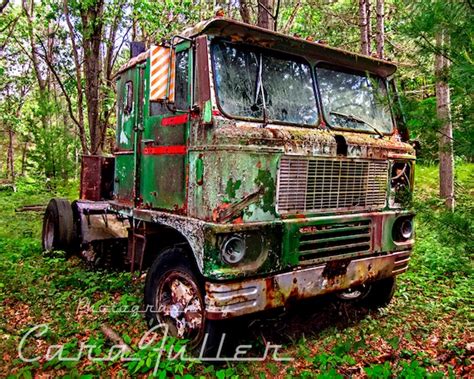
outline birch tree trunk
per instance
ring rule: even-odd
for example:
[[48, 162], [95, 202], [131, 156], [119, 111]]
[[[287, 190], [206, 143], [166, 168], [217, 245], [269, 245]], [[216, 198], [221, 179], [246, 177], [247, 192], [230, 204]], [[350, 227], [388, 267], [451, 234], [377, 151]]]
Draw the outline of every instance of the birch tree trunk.
[[447, 40], [446, 36], [443, 32], [439, 32], [436, 37], [436, 41], [438, 52], [435, 57], [436, 94], [437, 116], [442, 124], [441, 131], [441, 135], [439, 141], [439, 168], [440, 190], [440, 197], [445, 200], [445, 204], [448, 210], [453, 210], [455, 205], [454, 192], [454, 165], [451, 112], [450, 105], [450, 91], [448, 83], [448, 79], [449, 61], [443, 55], [443, 50], [449, 41]]
[[361, 47], [360, 52], [365, 55], [370, 55], [371, 51], [370, 46], [370, 28], [371, 30], [370, 23], [370, 0], [359, 0], [359, 25], [360, 31]]
[[384, 57], [384, 0], [376, 0], [376, 50], [378, 58], [383, 59]]

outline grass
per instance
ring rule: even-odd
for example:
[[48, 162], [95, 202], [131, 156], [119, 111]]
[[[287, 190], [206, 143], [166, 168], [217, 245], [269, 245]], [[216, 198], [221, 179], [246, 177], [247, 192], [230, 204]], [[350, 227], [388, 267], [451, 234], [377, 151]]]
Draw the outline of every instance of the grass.
[[[160, 376], [187, 377], [199, 376], [224, 378], [253, 376], [338, 378], [347, 377], [389, 378], [395, 376], [407, 378], [468, 376], [473, 352], [472, 318], [473, 280], [472, 276], [474, 164], [459, 164], [457, 168], [457, 209], [455, 213], [444, 212], [437, 197], [437, 167], [417, 167], [416, 177], [417, 241], [409, 272], [399, 277], [396, 296], [388, 308], [374, 312], [320, 298], [297, 305], [284, 314], [273, 313], [256, 319], [239, 321], [235, 327], [244, 342], [262, 347], [268, 342], [284, 346], [278, 354], [295, 358], [292, 362], [279, 362], [268, 358], [265, 362], [228, 364], [223, 366], [162, 359], [159, 368]], [[97, 309], [102, 305], [129, 308], [142, 305], [143, 280], [133, 280], [128, 273], [91, 270], [78, 258], [65, 259], [62, 253], [44, 254], [40, 247], [41, 214], [33, 212], [15, 213], [15, 207], [27, 204], [44, 204], [55, 195], [74, 198], [77, 184], [53, 192], [38, 188], [37, 184], [24, 181], [18, 184], [18, 193], [0, 192], [0, 310], [3, 316], [0, 320], [0, 349], [2, 356], [0, 375], [27, 378], [42, 374], [74, 378], [113, 376], [126, 377], [151, 374], [158, 355], [149, 349], [140, 350], [137, 343], [147, 328], [140, 313], [96, 313], [83, 306], [85, 298]], [[80, 351], [81, 343], [94, 345], [92, 356], [106, 355], [111, 344], [100, 329], [105, 323], [115, 330], [135, 351], [132, 356], [140, 360], [133, 362], [90, 362], [85, 356], [77, 362], [43, 358], [49, 345], [63, 344], [63, 356], [72, 356]], [[48, 331], [39, 338], [29, 338], [23, 352], [27, 357], [42, 356], [39, 360], [29, 363], [19, 360], [17, 348], [22, 338], [31, 326], [48, 323]], [[177, 341], [170, 339], [168, 350], [178, 351]]]

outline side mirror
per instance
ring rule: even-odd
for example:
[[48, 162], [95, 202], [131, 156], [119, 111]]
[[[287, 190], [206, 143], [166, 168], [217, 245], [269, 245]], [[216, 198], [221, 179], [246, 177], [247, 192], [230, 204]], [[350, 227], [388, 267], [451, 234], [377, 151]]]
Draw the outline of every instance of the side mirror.
[[417, 156], [421, 150], [421, 146], [422, 148], [420, 141], [417, 139], [412, 139], [414, 140], [409, 140], [408, 142], [415, 150]]

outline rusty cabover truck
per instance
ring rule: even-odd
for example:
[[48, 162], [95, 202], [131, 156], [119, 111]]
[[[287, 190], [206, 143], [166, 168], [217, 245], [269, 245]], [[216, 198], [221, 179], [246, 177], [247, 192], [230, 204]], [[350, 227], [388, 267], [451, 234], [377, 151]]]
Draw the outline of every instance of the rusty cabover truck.
[[45, 249], [77, 250], [92, 261], [107, 249], [112, 251], [112, 259], [124, 259], [133, 273], [147, 269], [144, 300], [149, 324], [166, 322], [173, 334], [199, 344], [218, 321], [284, 306], [290, 300], [335, 293], [344, 300], [357, 300], [373, 307], [386, 306], [393, 296], [396, 276], [406, 270], [413, 245], [413, 214], [410, 207], [416, 153], [398, 124], [393, 107], [396, 97], [393, 84], [394, 64], [222, 18], [217, 18], [201, 23], [166, 42], [135, 54], [117, 73], [117, 116], [115, 157], [83, 156], [80, 199], [71, 204], [63, 199], [51, 199], [44, 218], [43, 243]]

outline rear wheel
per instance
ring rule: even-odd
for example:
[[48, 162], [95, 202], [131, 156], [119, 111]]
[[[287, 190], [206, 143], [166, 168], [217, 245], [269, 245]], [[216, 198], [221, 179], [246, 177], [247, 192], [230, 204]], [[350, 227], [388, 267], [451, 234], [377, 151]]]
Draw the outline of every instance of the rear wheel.
[[356, 287], [352, 287], [345, 290], [337, 293], [336, 296], [341, 300], [345, 302], [361, 301], [363, 299], [367, 296], [370, 290], [370, 284], [365, 284]]
[[72, 252], [75, 239], [75, 231], [72, 207], [68, 200], [53, 198], [49, 202], [44, 215], [42, 234], [42, 246], [44, 251], [63, 250], [67, 252]]
[[378, 281], [347, 289], [336, 294], [339, 299], [346, 302], [353, 302], [372, 309], [382, 308], [388, 305], [392, 299], [396, 288], [396, 281], [395, 277], [389, 277]]
[[211, 354], [217, 347], [220, 336], [215, 322], [205, 319], [204, 284], [202, 279], [186, 258], [186, 251], [178, 247], [172, 247], [164, 250], [156, 259], [148, 271], [145, 286], [145, 295], [146, 317], [149, 326], [167, 325], [169, 335], [189, 341], [187, 346], [192, 350], [200, 350], [204, 341], [206, 343], [203, 349], [204, 354]]

